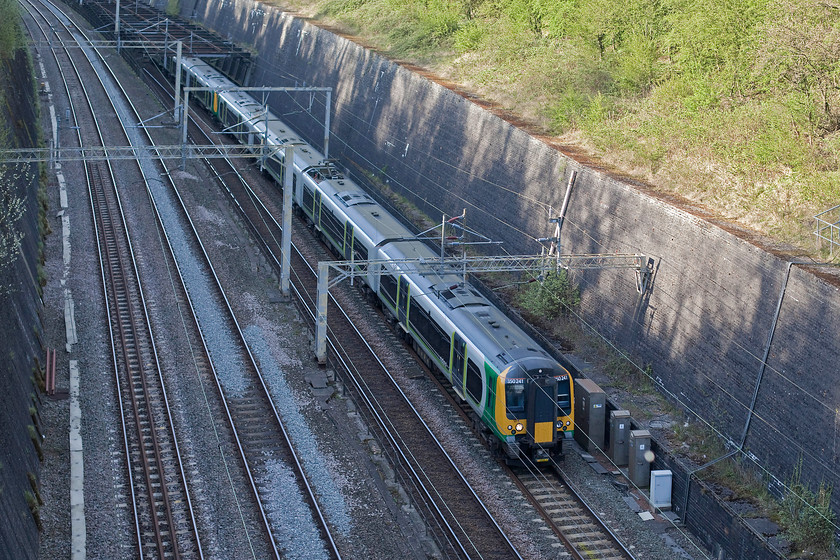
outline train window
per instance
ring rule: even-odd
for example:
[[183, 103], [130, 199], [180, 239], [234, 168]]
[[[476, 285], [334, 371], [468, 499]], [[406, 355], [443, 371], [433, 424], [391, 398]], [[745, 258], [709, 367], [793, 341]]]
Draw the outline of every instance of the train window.
[[304, 186], [303, 193], [303, 207], [308, 213], [313, 214], [313, 209], [314, 197], [312, 191]]
[[559, 409], [559, 416], [566, 416], [571, 414], [572, 407], [569, 380], [558, 381], [557, 388], [558, 388], [557, 401], [557, 405]]
[[505, 393], [507, 414], [509, 418], [513, 419], [521, 417], [521, 413], [525, 411], [525, 383], [517, 383], [513, 384], [505, 384]]
[[354, 251], [355, 255], [355, 260], [360, 261], [368, 261], [368, 252], [367, 248], [363, 245], [359, 239], [354, 237], [353, 244]]
[[275, 178], [282, 189], [284, 182], [284, 166], [275, 156], [267, 159], [265, 165], [271, 175]]
[[227, 105], [220, 103], [220, 112], [222, 115], [222, 121], [226, 126], [230, 127], [238, 122], [238, 116], [232, 111], [227, 109]]
[[434, 322], [429, 313], [412, 299], [409, 304], [409, 323], [414, 330], [421, 338], [430, 349], [434, 352], [441, 362], [447, 361], [450, 353], [450, 340], [439, 326]]
[[467, 368], [466, 387], [467, 391], [476, 403], [480, 403], [482, 395], [482, 377], [479, 369], [472, 360], [468, 360]]
[[329, 235], [341, 251], [343, 247], [344, 226], [335, 217], [326, 205], [322, 205], [322, 209], [320, 217], [320, 225]]
[[380, 291], [384, 298], [392, 307], [396, 307], [397, 285], [396, 279], [388, 273], [383, 273], [380, 277]]

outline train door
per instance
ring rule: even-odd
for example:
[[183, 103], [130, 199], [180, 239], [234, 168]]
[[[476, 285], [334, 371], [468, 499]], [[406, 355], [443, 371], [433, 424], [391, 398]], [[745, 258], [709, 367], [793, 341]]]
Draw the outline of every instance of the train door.
[[453, 339], [451, 364], [451, 381], [457, 393], [463, 398], [463, 388], [465, 371], [466, 345], [465, 341], [460, 337], [458, 333], [453, 333]]
[[554, 444], [557, 439], [557, 433], [555, 427], [558, 412], [557, 403], [557, 380], [553, 377], [534, 378], [529, 382], [526, 405], [527, 432], [536, 444]]
[[318, 227], [320, 230], [320, 219], [321, 205], [322, 193], [316, 190], [314, 194], [313, 221]]
[[410, 287], [405, 276], [400, 276], [399, 280], [398, 299], [398, 320], [407, 327], [408, 303], [410, 295]]
[[346, 260], [352, 260], [352, 255], [353, 239], [354, 229], [353, 224], [348, 221], [345, 223], [344, 242], [344, 249], [343, 254]]

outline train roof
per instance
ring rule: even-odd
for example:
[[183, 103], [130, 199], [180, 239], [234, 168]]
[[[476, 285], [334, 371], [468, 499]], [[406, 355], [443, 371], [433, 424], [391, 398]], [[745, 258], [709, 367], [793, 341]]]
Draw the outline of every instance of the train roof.
[[[267, 144], [276, 146], [295, 145], [295, 167], [317, 183], [324, 195], [330, 198], [371, 241], [388, 259], [422, 259], [432, 263], [439, 259], [439, 254], [424, 242], [354, 182], [340, 175], [333, 164], [324, 161], [321, 154], [298, 136], [280, 119], [270, 111], [266, 112], [247, 92], [224, 91], [236, 85], [217, 70], [199, 59], [186, 57], [181, 62], [204, 86], [214, 88], [225, 101], [229, 110], [235, 111], [256, 135], [267, 135]], [[529, 336], [469, 284], [463, 284], [461, 272], [450, 266], [433, 272], [419, 272], [410, 265], [394, 265], [400, 272], [409, 276], [414, 284], [437, 307], [452, 320], [464, 334], [501, 373], [512, 366], [508, 373], [514, 376], [536, 367], [556, 370], [557, 362]]]
[[237, 113], [240, 117], [240, 121], [247, 123], [251, 131], [261, 137], [267, 136], [267, 145], [279, 146], [290, 145], [295, 146], [295, 163], [301, 170], [317, 164], [323, 159], [321, 155], [290, 129], [287, 124], [277, 117], [273, 112], [265, 110], [262, 104], [257, 102], [248, 92], [228, 90], [238, 86], [214, 68], [200, 59], [185, 56], [182, 60], [182, 65], [190, 71], [204, 87], [213, 88], [225, 102], [229, 110]]
[[[454, 322], [463, 333], [500, 372], [525, 355], [539, 357], [539, 367], [556, 369], [556, 361], [527, 334], [471, 285], [463, 283], [462, 272], [450, 266], [442, 270], [431, 272], [419, 272], [411, 266], [406, 266], [400, 271], [409, 276], [416, 287], [437, 307]], [[431, 248], [417, 241], [388, 243], [381, 251], [390, 258], [423, 258], [431, 265], [440, 257]], [[418, 293], [414, 292], [412, 297], [416, 297]]]
[[[330, 198], [348, 217], [353, 223], [357, 231], [361, 230], [371, 241], [374, 246], [380, 246], [390, 241], [415, 239], [415, 234], [400, 221], [385, 209], [356, 183], [337, 172], [334, 165], [323, 164], [315, 166], [315, 170], [325, 175], [332, 173], [334, 177], [321, 181], [318, 185], [326, 197]], [[388, 253], [389, 258], [417, 258], [425, 255], [399, 256]]]

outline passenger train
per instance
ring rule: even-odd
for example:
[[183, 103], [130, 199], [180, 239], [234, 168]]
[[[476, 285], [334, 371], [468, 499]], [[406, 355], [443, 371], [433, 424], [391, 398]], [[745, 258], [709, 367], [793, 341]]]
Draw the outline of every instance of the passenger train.
[[[365, 289], [374, 295], [427, 365], [440, 371], [490, 432], [494, 448], [504, 450], [506, 459], [512, 462], [528, 459], [542, 464], [562, 455], [562, 442], [573, 437], [573, 379], [569, 372], [462, 277], [458, 270], [421, 274], [404, 265], [396, 264], [371, 267], [364, 279]], [[407, 259], [438, 260], [439, 252], [420, 239], [315, 149], [245, 92], [228, 91], [237, 85], [198, 58], [182, 59], [182, 82], [187, 86], [213, 88], [206, 92], [196, 92], [195, 98], [241, 141], [259, 150], [264, 142], [271, 146], [294, 145], [292, 189], [295, 211], [305, 216], [335, 253], [353, 261]], [[266, 160], [264, 169], [283, 186], [283, 149]]]

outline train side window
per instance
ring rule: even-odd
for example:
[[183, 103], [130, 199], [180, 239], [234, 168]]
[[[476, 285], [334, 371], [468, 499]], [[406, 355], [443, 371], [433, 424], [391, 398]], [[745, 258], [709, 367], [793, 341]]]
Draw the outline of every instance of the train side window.
[[391, 275], [387, 273], [383, 273], [380, 277], [380, 291], [384, 298], [392, 307], [396, 308], [397, 284], [396, 279]]
[[275, 157], [271, 157], [266, 160], [265, 165], [271, 175], [276, 179], [282, 189], [284, 183], [284, 177], [285, 169], [282, 163]]
[[419, 305], [413, 298], [409, 303], [409, 323], [414, 330], [439, 359], [443, 363], [447, 361], [450, 353], [450, 339], [436, 323], [432, 319], [428, 312]]
[[322, 205], [322, 209], [320, 217], [320, 225], [329, 235], [340, 249], [343, 249], [342, 245], [343, 241], [344, 228], [343, 226], [326, 205]]
[[505, 394], [507, 415], [511, 419], [515, 419], [521, 417], [521, 413], [525, 412], [525, 384], [523, 383], [505, 384]]
[[368, 261], [368, 250], [361, 242], [358, 238], [354, 237], [353, 240], [353, 247], [355, 255], [355, 260], [360, 261]]
[[466, 389], [469, 394], [476, 403], [480, 403], [482, 396], [482, 377], [479, 368], [472, 360], [468, 360], [467, 366]]
[[559, 416], [566, 416], [571, 414], [572, 408], [570, 389], [570, 383], [567, 379], [563, 381], [558, 381], [557, 386], [558, 391], [557, 398], [557, 403], [559, 410]]
[[303, 208], [311, 214], [313, 213], [314, 196], [311, 190], [305, 187], [303, 189]]

